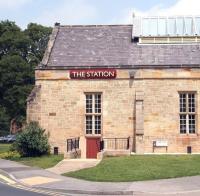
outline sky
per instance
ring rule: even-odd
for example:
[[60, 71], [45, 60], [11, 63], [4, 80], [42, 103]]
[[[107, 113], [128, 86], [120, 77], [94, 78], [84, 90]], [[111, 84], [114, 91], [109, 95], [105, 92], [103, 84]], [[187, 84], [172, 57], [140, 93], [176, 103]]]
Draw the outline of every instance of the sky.
[[54, 26], [54, 22], [58, 22], [64, 25], [72, 25], [101, 24], [131, 24], [132, 20], [132, 13], [134, 12], [136, 16], [141, 16], [145, 15], [149, 16], [166, 15], [200, 15], [200, 0], [0, 0], [0, 20], [7, 20], [15, 21], [17, 25], [24, 29], [31, 22], [41, 24], [47, 26]]

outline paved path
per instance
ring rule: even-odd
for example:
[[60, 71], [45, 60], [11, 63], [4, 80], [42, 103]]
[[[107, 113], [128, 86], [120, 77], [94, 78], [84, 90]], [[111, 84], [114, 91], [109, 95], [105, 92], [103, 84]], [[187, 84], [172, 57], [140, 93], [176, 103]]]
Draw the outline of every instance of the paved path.
[[47, 170], [57, 174], [61, 174], [82, 169], [96, 166], [100, 161], [101, 160], [93, 159], [65, 159], [59, 163], [55, 166], [51, 168], [47, 169]]
[[32, 187], [36, 187], [58, 191], [58, 190], [64, 192], [77, 195], [82, 194], [89, 195], [87, 194], [101, 195], [105, 194], [114, 195], [130, 195], [145, 196], [164, 195], [168, 196], [174, 195], [193, 196], [200, 195], [200, 176], [179, 178], [175, 179], [160, 180], [140, 182], [128, 182], [116, 183], [96, 182], [92, 182], [61, 176], [51, 172], [47, 170], [25, 166], [21, 164], [6, 160], [0, 159], [0, 169], [7, 173], [18, 181]]

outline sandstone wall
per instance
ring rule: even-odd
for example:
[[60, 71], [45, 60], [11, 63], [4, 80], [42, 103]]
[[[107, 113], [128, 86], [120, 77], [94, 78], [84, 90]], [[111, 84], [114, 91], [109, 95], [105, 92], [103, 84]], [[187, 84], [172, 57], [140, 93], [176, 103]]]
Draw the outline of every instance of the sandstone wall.
[[33, 121], [40, 122], [41, 120], [41, 86], [36, 84], [32, 90], [28, 98], [27, 99], [27, 112], [26, 110], [27, 116], [27, 122]]
[[[27, 115], [28, 121], [35, 119], [39, 121], [40, 125], [49, 133], [52, 147], [58, 146], [61, 153], [66, 151], [66, 138], [80, 137], [81, 155], [85, 156], [85, 92], [102, 92], [102, 133], [103, 137], [131, 137], [131, 150], [140, 153], [153, 153], [153, 140], [168, 140], [168, 147], [167, 152], [172, 153], [186, 153], [186, 146], [192, 146], [192, 151], [200, 154], [200, 140], [198, 132], [192, 135], [181, 135], [179, 132], [179, 91], [197, 91], [197, 101], [199, 104], [200, 98], [198, 95], [200, 91], [200, 71], [197, 69], [167, 69], [163, 70], [157, 69], [147, 69], [145, 70], [117, 70], [117, 79], [107, 80], [70, 80], [68, 70], [36, 70], [36, 85], [41, 86], [40, 93], [32, 104], [28, 104]], [[136, 107], [136, 96], [138, 92], [143, 97], [140, 101], [138, 107]], [[155, 152], [166, 152], [166, 148], [155, 148]], [[137, 120], [135, 108], [140, 108], [139, 115]], [[136, 126], [135, 119], [140, 123], [144, 124], [141, 126]], [[199, 114], [197, 118], [197, 124], [199, 121]], [[141, 106], [141, 100], [143, 105]], [[198, 108], [198, 114], [200, 109]]]

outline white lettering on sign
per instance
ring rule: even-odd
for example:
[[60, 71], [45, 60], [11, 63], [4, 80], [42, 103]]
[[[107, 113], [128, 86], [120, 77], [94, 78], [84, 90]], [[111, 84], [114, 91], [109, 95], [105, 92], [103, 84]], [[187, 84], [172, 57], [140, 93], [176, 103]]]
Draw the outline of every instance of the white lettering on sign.
[[70, 78], [73, 79], [111, 79], [116, 78], [116, 70], [114, 69], [95, 69], [93, 70], [71, 70], [70, 73]]

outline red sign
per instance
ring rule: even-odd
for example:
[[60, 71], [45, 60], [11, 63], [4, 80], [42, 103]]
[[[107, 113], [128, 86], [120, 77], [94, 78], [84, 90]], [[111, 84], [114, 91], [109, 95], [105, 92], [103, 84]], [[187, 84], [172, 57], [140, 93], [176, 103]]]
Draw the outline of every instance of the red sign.
[[116, 78], [117, 73], [115, 69], [91, 69], [87, 70], [70, 70], [70, 78], [73, 79], [112, 79]]

